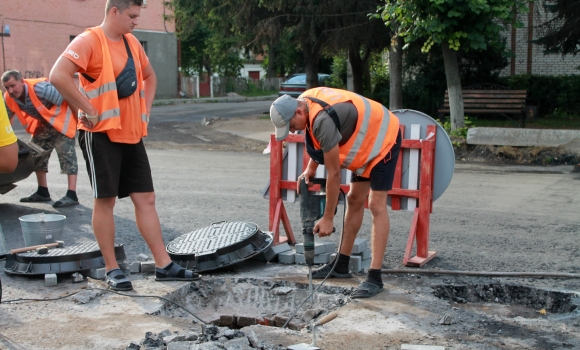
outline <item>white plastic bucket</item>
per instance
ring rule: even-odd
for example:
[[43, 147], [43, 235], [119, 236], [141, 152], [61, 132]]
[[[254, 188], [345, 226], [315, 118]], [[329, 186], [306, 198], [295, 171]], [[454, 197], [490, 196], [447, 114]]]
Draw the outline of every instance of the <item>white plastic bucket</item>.
[[50, 214], [41, 213], [37, 214], [32, 214], [19, 217], [25, 243], [25, 246], [31, 246], [52, 243], [58, 240], [62, 240], [62, 236], [64, 229], [64, 223], [67, 216], [56, 214]]

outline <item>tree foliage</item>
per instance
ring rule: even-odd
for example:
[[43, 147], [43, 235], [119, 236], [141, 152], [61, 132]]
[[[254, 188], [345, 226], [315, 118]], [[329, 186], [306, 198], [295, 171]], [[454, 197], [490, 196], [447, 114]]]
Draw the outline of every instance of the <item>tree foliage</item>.
[[205, 67], [210, 65], [220, 72], [231, 71], [234, 61], [233, 53], [243, 50], [247, 52], [267, 54], [267, 75], [272, 76], [294, 72], [301, 66], [307, 74], [307, 87], [318, 86], [318, 69], [324, 56], [342, 52], [349, 53], [355, 74], [355, 90], [362, 93], [365, 79], [369, 81], [370, 74], [368, 61], [371, 53], [380, 51], [390, 42], [389, 31], [379, 19], [369, 18], [368, 14], [375, 11], [382, 0], [250, 0], [172, 0], [170, 4], [175, 12], [177, 35], [189, 45], [198, 45], [200, 48], [189, 48], [187, 53], [194, 57], [195, 67]]
[[[405, 1], [401, 0], [387, 3], [382, 10], [382, 16], [385, 21], [395, 18], [400, 25], [399, 35], [403, 36], [406, 42], [411, 42], [420, 39], [425, 39], [422, 49], [426, 53], [436, 44], [447, 43], [451, 49], [456, 51], [460, 49], [466, 50], [485, 50], [488, 45], [497, 45], [500, 31], [513, 23], [516, 15], [516, 10], [522, 13], [528, 12], [527, 1], [517, 0], [417, 0]], [[515, 22], [516, 27], [522, 27], [521, 23]]]
[[563, 55], [570, 54], [576, 55], [580, 50], [580, 1], [576, 0], [544, 0], [544, 7], [548, 13], [552, 13], [554, 17], [542, 24], [541, 29], [545, 30], [546, 34], [541, 38], [533, 42], [543, 45], [547, 53], [559, 53]]
[[463, 99], [461, 93], [461, 80], [457, 56], [457, 51], [484, 50], [490, 45], [495, 45], [501, 42], [499, 32], [508, 25], [523, 26], [515, 20], [516, 10], [527, 12], [526, 2], [521, 0], [394, 0], [388, 2], [382, 7], [381, 16], [387, 24], [394, 20], [398, 23], [398, 35], [402, 36], [407, 43], [419, 40], [424, 40], [422, 50], [425, 54], [435, 45], [442, 48], [451, 114], [451, 124], [453, 130], [464, 126], [464, 120]]
[[242, 54], [247, 46], [248, 36], [237, 27], [237, 21], [226, 20], [234, 11], [234, 6], [241, 5], [244, 1], [232, 0], [226, 3], [213, 0], [173, 0], [166, 3], [173, 11], [176, 27], [176, 35], [182, 42], [182, 70], [195, 72], [199, 74], [204, 70], [210, 75], [216, 72], [222, 75], [233, 76], [238, 75], [240, 70], [243, 66]]

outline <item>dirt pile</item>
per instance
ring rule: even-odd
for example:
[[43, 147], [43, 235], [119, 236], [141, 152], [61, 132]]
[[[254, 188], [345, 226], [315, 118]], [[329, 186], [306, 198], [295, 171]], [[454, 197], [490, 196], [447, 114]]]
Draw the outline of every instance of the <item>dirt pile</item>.
[[580, 152], [575, 151], [573, 148], [563, 146], [559, 147], [520, 147], [504, 146], [482, 145], [468, 145], [463, 138], [457, 138], [451, 137], [454, 148], [456, 161], [479, 162], [484, 162], [502, 164], [537, 165], [576, 165], [580, 163]]

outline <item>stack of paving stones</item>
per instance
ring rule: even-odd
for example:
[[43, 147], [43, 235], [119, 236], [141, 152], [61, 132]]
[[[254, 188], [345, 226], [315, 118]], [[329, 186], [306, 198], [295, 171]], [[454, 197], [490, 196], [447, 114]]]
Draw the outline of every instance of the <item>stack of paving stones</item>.
[[[349, 265], [349, 270], [352, 272], [363, 272], [369, 269], [371, 264], [371, 251], [368, 245], [368, 240], [357, 238], [354, 243]], [[325, 264], [330, 262], [335, 258], [337, 247], [335, 242], [316, 242], [314, 251], [315, 253], [314, 264]], [[280, 263], [287, 264], [306, 264], [304, 256], [304, 248], [302, 243], [296, 244], [295, 249], [291, 249], [285, 242], [284, 244], [289, 248], [278, 253], [277, 259]]]
[[272, 350], [280, 350], [284, 348], [275, 345], [265, 344], [260, 342], [255, 332], [250, 329], [242, 331], [214, 325], [201, 325], [201, 333], [193, 331], [172, 333], [169, 329], [158, 333], [146, 332], [145, 338], [138, 342], [132, 341], [125, 349], [130, 350], [212, 350], [216, 349], [247, 350], [253, 349]]

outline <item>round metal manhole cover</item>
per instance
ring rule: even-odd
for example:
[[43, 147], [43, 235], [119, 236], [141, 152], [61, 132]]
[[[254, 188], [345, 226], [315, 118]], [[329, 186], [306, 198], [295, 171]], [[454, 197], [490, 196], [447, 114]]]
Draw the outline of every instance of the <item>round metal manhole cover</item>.
[[205, 271], [227, 266], [250, 258], [269, 248], [273, 242], [273, 238], [270, 234], [261, 232], [256, 224], [248, 222], [219, 222], [181, 236], [170, 242], [166, 248], [173, 261], [186, 268], [198, 271]]
[[[6, 260], [4, 271], [9, 274], [15, 274], [32, 275], [52, 273], [64, 273], [96, 269], [105, 267], [103, 258], [97, 242], [88, 242], [69, 246], [65, 246], [62, 248], [50, 248], [46, 254], [40, 254], [34, 250], [32, 251], [15, 254], [8, 254]], [[122, 261], [126, 259], [123, 244], [115, 244], [114, 250], [117, 261]]]

